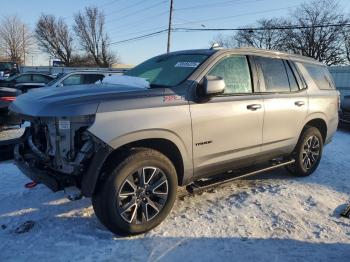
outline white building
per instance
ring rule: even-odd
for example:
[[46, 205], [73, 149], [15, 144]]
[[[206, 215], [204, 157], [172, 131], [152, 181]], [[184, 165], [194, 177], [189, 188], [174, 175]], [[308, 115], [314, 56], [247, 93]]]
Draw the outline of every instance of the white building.
[[350, 95], [350, 66], [332, 66], [328, 68], [333, 77], [337, 90], [339, 90], [343, 98], [344, 95]]

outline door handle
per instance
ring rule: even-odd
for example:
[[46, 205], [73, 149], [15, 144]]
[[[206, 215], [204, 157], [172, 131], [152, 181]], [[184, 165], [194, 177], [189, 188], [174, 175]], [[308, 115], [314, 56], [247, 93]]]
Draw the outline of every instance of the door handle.
[[294, 104], [297, 106], [301, 107], [301, 106], [305, 105], [305, 102], [301, 101], [296, 101]]
[[257, 109], [261, 109], [262, 105], [261, 107], [261, 104], [250, 104], [252, 105], [247, 105], [247, 109], [252, 111], [256, 111]]

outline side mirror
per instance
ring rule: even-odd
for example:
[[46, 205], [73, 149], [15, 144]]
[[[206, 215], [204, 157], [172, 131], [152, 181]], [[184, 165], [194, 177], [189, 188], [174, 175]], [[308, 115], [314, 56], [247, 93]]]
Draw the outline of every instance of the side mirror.
[[60, 83], [56, 86], [60, 88], [64, 86], [63, 83]]
[[224, 80], [222, 77], [214, 76], [206, 76], [204, 79], [204, 94], [207, 96], [212, 96], [216, 95], [221, 94], [224, 92], [226, 85]]

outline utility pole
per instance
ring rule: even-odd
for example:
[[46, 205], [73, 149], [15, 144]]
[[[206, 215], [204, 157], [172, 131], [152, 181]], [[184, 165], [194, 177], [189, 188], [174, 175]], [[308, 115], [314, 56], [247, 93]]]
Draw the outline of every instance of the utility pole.
[[23, 60], [23, 64], [25, 67], [25, 62], [26, 58], [25, 55], [26, 57], [25, 50], [25, 25], [23, 25], [22, 32], [22, 44]]
[[168, 32], [167, 49], [167, 53], [171, 52], [170, 51], [171, 34], [172, 26], [172, 21], [173, 5], [173, 0], [170, 0], [170, 8], [169, 19]]

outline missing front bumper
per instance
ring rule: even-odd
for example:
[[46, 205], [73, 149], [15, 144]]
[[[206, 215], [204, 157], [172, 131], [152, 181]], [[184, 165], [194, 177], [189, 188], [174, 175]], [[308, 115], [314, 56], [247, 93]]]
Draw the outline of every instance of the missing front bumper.
[[34, 182], [38, 183], [42, 183], [54, 192], [62, 190], [66, 187], [75, 185], [75, 182], [63, 175], [58, 176], [48, 171], [42, 170], [38, 168], [33, 164], [33, 160], [32, 156], [28, 156], [28, 154], [24, 154], [21, 152], [23, 148], [23, 143], [16, 145], [14, 149], [14, 162], [21, 172]]

